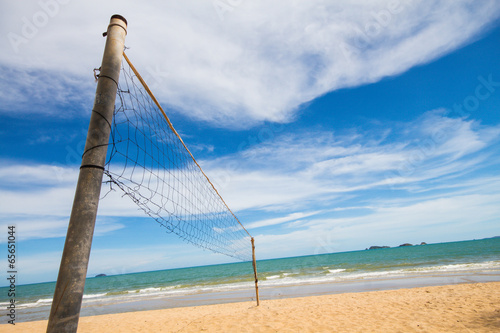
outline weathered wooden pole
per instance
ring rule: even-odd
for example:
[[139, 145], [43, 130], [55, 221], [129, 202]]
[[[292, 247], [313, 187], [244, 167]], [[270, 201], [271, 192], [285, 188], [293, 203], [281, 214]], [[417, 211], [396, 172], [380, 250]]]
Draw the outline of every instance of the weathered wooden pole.
[[121, 15], [112, 15], [105, 37], [107, 36], [90, 122], [71, 214], [63, 253], [47, 328], [47, 333], [76, 332], [79, 318], [97, 212], [110, 132], [120, 71], [125, 38], [127, 31], [127, 21]]
[[261, 305], [260, 304], [259, 299], [258, 284], [258, 280], [256, 263], [255, 250], [254, 239], [255, 238], [251, 237], [252, 251], [252, 257], [254, 274], [255, 280], [256, 298], [257, 306]]

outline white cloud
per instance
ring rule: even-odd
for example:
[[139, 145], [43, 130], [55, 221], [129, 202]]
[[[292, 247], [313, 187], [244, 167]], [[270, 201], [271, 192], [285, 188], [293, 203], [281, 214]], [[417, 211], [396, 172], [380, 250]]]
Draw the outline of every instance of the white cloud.
[[[423, 195], [437, 191], [450, 191], [455, 193], [463, 188], [474, 186], [469, 179], [478, 168], [499, 164], [488, 149], [493, 149], [500, 136], [500, 128], [481, 126], [477, 121], [447, 118], [436, 112], [429, 112], [416, 121], [392, 130], [395, 141], [386, 140], [383, 133], [373, 133], [369, 136], [351, 132], [347, 135], [334, 136], [330, 133], [312, 133], [308, 136], [283, 134], [270, 141], [251, 147], [239, 153], [209, 161], [202, 161], [205, 171], [212, 180], [233, 211], [260, 210], [282, 215], [247, 224], [251, 228], [286, 224], [306, 218], [320, 210], [328, 210], [350, 206], [349, 200], [361, 200], [357, 205], [376, 206], [367, 194], [372, 190], [380, 190], [380, 197], [393, 190]], [[73, 200], [78, 170], [74, 168], [45, 165], [16, 165], [0, 166], [0, 198], [3, 220], [14, 224], [17, 220], [26, 227], [25, 237], [32, 238], [60, 237], [64, 235]], [[109, 185], [104, 183], [99, 208], [99, 217], [141, 217], [145, 214], [117, 188], [109, 193]], [[112, 231], [122, 227], [116, 220], [103, 220], [102, 232]], [[420, 144], [430, 139], [432, 144]], [[226, 169], [220, 167], [226, 165], [231, 167]]]
[[66, 216], [70, 213], [74, 195], [74, 187], [66, 186], [55, 187], [40, 189], [35, 188], [37, 187], [30, 187], [24, 191], [6, 190], [0, 190], [0, 197], [2, 201], [2, 214], [32, 214], [43, 215]]
[[[35, 213], [29, 213], [16, 215], [10, 214], [1, 214], [2, 222], [0, 227], [6, 230], [8, 226], [16, 225], [19, 241], [26, 241], [32, 239], [56, 238], [65, 237], [67, 232], [69, 221], [69, 216], [61, 216], [39, 215]], [[99, 236], [124, 228], [125, 226], [116, 219], [99, 216], [97, 217], [94, 235]], [[0, 244], [7, 241], [4, 239], [0, 239]]]
[[[78, 168], [50, 165], [28, 165], [6, 163], [0, 166], [0, 214], [2, 225], [17, 225], [23, 240], [46, 238], [64, 237], [66, 234], [78, 177]], [[114, 215], [123, 216], [143, 216], [132, 202], [122, 199], [121, 195], [111, 194], [109, 200], [100, 203], [99, 214], [96, 224], [95, 234], [99, 235], [119, 229], [124, 227], [118, 221], [105, 217]], [[109, 186], [104, 185], [102, 191], [103, 196]]]
[[56, 280], [62, 255], [62, 248], [61, 251], [42, 251], [29, 254], [19, 259], [18, 263], [22, 266], [22, 274], [19, 274], [19, 284], [26, 284], [43, 282]]
[[[333, 90], [377, 81], [384, 77], [401, 73], [412, 67], [432, 60], [472, 41], [500, 16], [500, 5], [492, 0], [472, 3], [466, 0], [425, 2], [409, 1], [388, 2], [380, 0], [367, 2], [347, 1], [328, 2], [321, 0], [299, 2], [281, 1], [246, 1], [233, 3], [229, 10], [217, 10], [212, 1], [151, 1], [146, 4], [129, 1], [94, 1], [62, 3], [43, 21], [44, 10], [40, 2], [24, 3], [10, 2], [4, 5], [0, 22], [2, 51], [0, 64], [14, 75], [1, 74], [0, 85], [7, 107], [20, 98], [44, 101], [44, 96], [51, 96], [50, 106], [67, 103], [82, 104], [92, 93], [92, 69], [99, 66], [104, 39], [98, 37], [105, 29], [111, 13], [119, 12], [129, 20], [129, 31], [126, 43], [131, 48], [128, 52], [133, 61], [163, 103], [197, 118], [208, 120], [216, 126], [248, 127], [263, 121], [287, 122], [292, 119], [302, 104]], [[63, 87], [82, 92], [75, 100], [64, 93]], [[20, 44], [12, 44], [12, 33], [26, 39]], [[26, 26], [35, 21], [40, 25], [28, 34]], [[45, 0], [58, 4], [59, 0]], [[42, 112], [50, 112], [49, 106]]]
[[[160, 270], [172, 268], [186, 267], [186, 265], [195, 266], [205, 265], [209, 259], [212, 264], [221, 263], [225, 263], [231, 261], [228, 257], [203, 250], [193, 246], [182, 246], [165, 244], [152, 246], [148, 245], [134, 246], [116, 248], [102, 247], [97, 248], [93, 247], [91, 251], [87, 276], [92, 277], [98, 274], [103, 273], [110, 275], [122, 274], [145, 271]], [[60, 251], [43, 251], [26, 253], [19, 260], [19, 264], [22, 268], [22, 273], [19, 277], [22, 284], [50, 281], [56, 281], [62, 254], [62, 247]]]
[[[0, 112], [10, 113], [13, 109], [20, 114], [44, 114], [64, 118], [86, 115], [90, 112], [92, 105], [96, 85], [93, 81], [91, 72], [86, 78], [73, 75], [61, 75], [60, 71], [56, 69], [47, 71], [46, 69], [24, 69], [19, 66], [13, 67], [4, 64], [0, 64], [0, 98], [2, 105], [0, 108]], [[65, 112], [60, 112], [62, 108]]]
[[224, 184], [220, 181], [216, 183], [219, 191], [230, 207], [235, 211], [247, 209], [270, 209], [274, 210], [279, 209], [283, 210], [296, 209], [306, 209], [308, 202], [309, 201], [320, 196], [326, 196], [330, 191], [319, 182], [309, 179], [301, 178], [295, 174], [281, 174], [266, 169], [257, 171], [250, 171], [212, 170], [207, 170], [208, 175], [215, 174], [223, 175]]
[[[477, 121], [447, 118], [438, 112], [428, 112], [416, 121], [407, 123], [392, 131], [392, 139], [374, 140], [375, 130], [369, 135], [356, 133], [334, 137], [332, 133], [320, 132], [299, 135], [285, 134], [236, 154], [211, 161], [201, 161], [208, 175], [213, 179], [230, 206], [236, 210], [253, 209], [304, 211], [311, 203], [330, 205], [335, 197], [337, 201], [348, 196], [363, 196], [365, 192], [371, 190], [431, 191], [436, 187], [451, 183], [489, 163], [498, 164], [498, 159], [492, 157], [488, 147], [495, 147], [500, 137], [500, 129], [496, 127], [482, 126]], [[221, 169], [220, 165], [227, 165], [227, 169]], [[384, 138], [383, 132], [378, 136]]]
[[209, 262], [214, 264], [232, 261], [229, 257], [215, 253], [193, 246], [184, 243], [181, 247], [177, 244], [149, 245], [130, 246], [126, 248], [108, 248], [106, 247], [92, 250], [89, 264], [89, 276], [105, 272], [107, 274], [120, 274], [134, 272], [157, 270], [190, 266], [200, 266], [205, 265]]
[[251, 229], [262, 227], [275, 225], [280, 224], [287, 222], [292, 222], [311, 216], [318, 214], [321, 211], [316, 211], [314, 212], [308, 212], [306, 213], [302, 212], [292, 213], [286, 216], [277, 218], [263, 220], [251, 223], [246, 225], [246, 228], [250, 230]]
[[[498, 232], [497, 219], [500, 209], [498, 204], [500, 196], [496, 190], [482, 194], [454, 195], [418, 200], [411, 203], [402, 201], [396, 202], [392, 205], [373, 207], [368, 212], [364, 211], [353, 217], [344, 217], [336, 216], [334, 212], [330, 217], [321, 217], [311, 218], [299, 228], [291, 232], [279, 229], [255, 235], [257, 252], [265, 258], [300, 255], [306, 253], [315, 254], [339, 251], [358, 250], [374, 245], [382, 245], [395, 246], [406, 242], [417, 244], [424, 241], [429, 243], [494, 236]], [[500, 179], [496, 178], [489, 180], [498, 185]], [[483, 189], [482, 187], [475, 187], [476, 191]]]

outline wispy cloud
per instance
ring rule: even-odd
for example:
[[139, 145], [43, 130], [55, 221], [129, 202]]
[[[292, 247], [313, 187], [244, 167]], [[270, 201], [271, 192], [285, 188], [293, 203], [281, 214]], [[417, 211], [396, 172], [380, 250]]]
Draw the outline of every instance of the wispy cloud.
[[[471, 120], [447, 118], [441, 111], [427, 113], [417, 120], [403, 124], [387, 124], [391, 133], [390, 140], [383, 129], [369, 133], [350, 131], [336, 135], [324, 132], [314, 132], [308, 136], [282, 133], [273, 140], [250, 147], [236, 154], [201, 162], [210, 177], [215, 176], [219, 191], [237, 215], [252, 211], [253, 220], [241, 220], [256, 239], [258, 259], [359, 249], [374, 245], [398, 246], [396, 239], [403, 243], [435, 242], [468, 238], [493, 236], [498, 224], [500, 192], [500, 179], [496, 171], [500, 162], [497, 157], [500, 129]], [[66, 235], [78, 168], [3, 163], [0, 169], [1, 228], [16, 224], [20, 241], [60, 238]], [[100, 273], [116, 274], [145, 270], [203, 264], [209, 254], [211, 262], [227, 262], [227, 258], [206, 253], [190, 246], [182, 247], [182, 256], [171, 257], [167, 253], [178, 252], [177, 245], [121, 248], [101, 246], [92, 251], [89, 275]], [[121, 218], [143, 216], [142, 212], [117, 189], [101, 200], [95, 235], [108, 237], [112, 233], [129, 226]], [[24, 274], [40, 280], [55, 280], [61, 252], [45, 252], [23, 256]], [[107, 193], [109, 185], [104, 184], [102, 194]], [[223, 165], [231, 165], [231, 169], [224, 169]]]
[[292, 213], [286, 216], [277, 218], [263, 220], [251, 223], [246, 225], [246, 229], [251, 229], [269, 226], [271, 226], [288, 222], [294, 222], [317, 214], [321, 212], [319, 211], [315, 211], [317, 212], [300, 212]]
[[[38, 69], [25, 69], [20, 66], [10, 67], [6, 64], [0, 63], [0, 100], [2, 100], [1, 112], [16, 116], [28, 114], [37, 115], [49, 115], [62, 118], [67, 118], [84, 115], [88, 114], [92, 104], [94, 95], [95, 87], [91, 71], [87, 76], [69, 75], [58, 69], [36, 68]], [[13, 109], [16, 113], [12, 114]]]
[[[284, 134], [271, 141], [252, 147], [233, 156], [228, 156], [212, 161], [203, 161], [232, 206], [238, 209], [271, 208], [307, 207], [313, 200], [317, 204], [324, 201], [331, 204], [333, 197], [358, 196], [375, 189], [390, 191], [430, 191], [437, 187], [452, 183], [457, 179], [491, 163], [498, 165], [498, 160], [492, 155], [500, 136], [500, 127], [482, 126], [478, 121], [448, 118], [439, 111], [427, 113], [416, 121], [393, 127], [391, 139], [373, 140], [377, 133], [364, 134], [351, 132], [347, 135], [336, 136], [326, 132], [318, 132], [301, 135]], [[231, 165], [226, 169], [221, 169], [220, 165]], [[377, 137], [384, 137], [382, 132]]]
[[[219, 254], [214, 254], [192, 246], [183, 246], [180, 250], [178, 245], [171, 245], [167, 244], [150, 246], [147, 245], [129, 244], [129, 246], [119, 247], [107, 247], [93, 248], [90, 257], [87, 277], [92, 277], [103, 272], [108, 275], [113, 275], [144, 271], [161, 270], [171, 268], [186, 267], [187, 264], [194, 266], [206, 264], [209, 257], [212, 263], [223, 263], [228, 262], [227, 257]], [[43, 281], [56, 281], [62, 254], [62, 251], [42, 251], [42, 253], [30, 253], [22, 257], [23, 274], [20, 274], [20, 283], [25, 284]]]
[[[474, 120], [448, 118], [439, 111], [427, 113], [415, 121], [393, 127], [390, 141], [384, 133], [386, 129], [366, 134], [351, 131], [337, 136], [324, 132], [309, 133], [309, 136], [283, 133], [272, 141], [262, 143], [235, 154], [201, 162], [210, 178], [214, 181], [225, 200], [234, 211], [254, 210], [271, 213], [271, 217], [247, 223], [249, 228], [281, 226], [303, 220], [310, 220], [324, 210], [341, 212], [350, 207], [380, 207], [384, 205], [377, 200], [386, 200], [411, 193], [416, 201], [430, 199], [424, 196], [439, 193], [443, 196], [472, 195], [459, 192], [482, 183], [475, 172], [482, 169], [481, 178], [495, 177], [490, 168], [498, 166], [498, 142], [500, 138], [500, 128], [482, 125]], [[26, 237], [61, 237], [71, 209], [78, 169], [45, 165], [22, 165], [0, 166], [0, 199], [4, 221], [24, 223], [30, 231], [25, 233]], [[114, 189], [100, 202], [99, 215], [104, 217], [143, 216], [142, 211], [118, 189]], [[108, 219], [101, 232], [112, 231], [123, 226], [115, 220]], [[109, 185], [104, 184], [101, 196], [109, 192]], [[43, 231], [34, 221], [44, 220]], [[373, 190], [379, 191], [375, 196]]]
[[[65, 237], [72, 206], [78, 174], [78, 168], [47, 165], [42, 165], [31, 164], [27, 165], [4, 162], [0, 169], [0, 216], [3, 226], [14, 225], [18, 227], [22, 240], [50, 238]], [[114, 231], [125, 227], [119, 221], [107, 217], [115, 215], [120, 216], [142, 216], [135, 206], [117, 196], [101, 203], [99, 209], [100, 216], [97, 221], [95, 234], [98, 235]], [[104, 184], [103, 194], [107, 189]]]
[[[25, 241], [35, 239], [60, 238], [66, 236], [69, 220], [69, 216], [40, 215], [28, 210], [27, 213], [17, 215], [9, 214], [0, 214], [0, 218], [2, 218], [1, 227], [6, 230], [8, 226], [16, 226], [17, 233], [20, 241]], [[96, 223], [94, 235], [99, 236], [124, 228], [124, 224], [120, 223], [118, 219], [110, 218], [99, 216]], [[0, 239], [0, 244], [7, 241], [4, 239]]]
[[[351, 217], [333, 214], [328, 217], [312, 217], [298, 228], [290, 230], [276, 229], [256, 234], [255, 238], [261, 255], [268, 258], [275, 257], [300, 255], [306, 253], [315, 254], [351, 250], [359, 250], [374, 245], [382, 245], [395, 246], [407, 242], [418, 244], [423, 241], [431, 243], [435, 242], [452, 241], [459, 239], [489, 237], [495, 235], [498, 215], [500, 211], [498, 204], [500, 198], [498, 190], [481, 194], [474, 194], [462, 195], [448, 194], [435, 198], [416, 200], [412, 202], [398, 201], [391, 203], [380, 203], [368, 210], [364, 209]], [[497, 187], [500, 181], [498, 177], [490, 179]], [[482, 188], [479, 186], [472, 188], [479, 193]]]
[[[81, 99], [92, 95], [92, 69], [99, 66], [103, 40], [98, 37], [105, 28], [111, 13], [120, 12], [128, 19], [130, 25], [126, 43], [131, 57], [162, 102], [177, 110], [219, 126], [248, 127], [263, 121], [285, 122], [293, 120], [301, 105], [330, 91], [377, 81], [384, 77], [399, 74], [414, 66], [428, 62], [471, 42], [491, 25], [500, 15], [500, 5], [495, 0], [483, 1], [472, 4], [468, 1], [435, 1], [431, 2], [401, 1], [389, 2], [380, 0], [360, 3], [349, 1], [330, 3], [320, 0], [303, 2], [277, 1], [245, 1], [237, 4], [231, 3], [221, 11], [212, 1], [152, 2], [138, 4], [132, 1], [111, 1], [104, 3], [95, 1], [62, 3], [50, 14], [37, 2], [21, 5], [14, 2], [5, 5], [1, 15], [0, 29], [8, 33], [1, 35], [2, 51], [0, 65], [4, 69], [0, 82], [4, 106], [0, 110], [5, 112], [15, 100], [30, 98], [45, 106], [39, 111], [47, 113], [64, 103], [79, 104]], [[12, 33], [24, 38], [22, 43], [12, 43]], [[32, 23], [33, 19], [44, 14], [48, 20]], [[34, 26], [30, 34], [26, 33], [30, 24]], [[70, 99], [65, 94], [68, 89], [72, 91]], [[98, 5], [101, 10], [97, 14], [94, 9]]]

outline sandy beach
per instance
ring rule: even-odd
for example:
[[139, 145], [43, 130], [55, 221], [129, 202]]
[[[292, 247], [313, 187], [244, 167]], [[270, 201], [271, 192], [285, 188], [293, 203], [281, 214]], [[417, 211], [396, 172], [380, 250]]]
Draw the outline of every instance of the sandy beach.
[[[491, 332], [500, 331], [500, 282], [462, 284], [382, 291], [365, 292], [269, 300], [263, 300], [258, 308], [254, 302], [247, 302], [114, 314], [80, 318], [79, 332]], [[0, 326], [0, 332], [45, 332], [47, 321], [37, 321]]]

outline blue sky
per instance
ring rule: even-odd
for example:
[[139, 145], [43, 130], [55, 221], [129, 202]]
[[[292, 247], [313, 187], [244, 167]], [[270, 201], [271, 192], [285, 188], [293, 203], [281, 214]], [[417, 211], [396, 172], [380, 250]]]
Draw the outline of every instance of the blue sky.
[[[110, 1], [103, 4], [93, 1], [43, 0], [39, 2], [2, 3], [0, 26], [2, 50], [0, 57], [0, 223], [6, 235], [0, 241], [6, 243], [8, 225], [17, 225], [20, 283], [56, 280], [95, 88], [92, 69], [100, 65], [104, 40], [101, 36], [112, 14], [120, 13], [128, 19], [127, 53], [169, 114], [172, 122], [230, 207], [255, 238], [259, 259], [365, 249], [372, 245], [396, 246], [402, 243], [439, 242], [500, 236], [500, 19], [500, 4], [495, 1], [318, 1], [152, 1], [140, 5], [130, 1]], [[153, 220], [143, 217], [133, 204], [116, 194], [101, 200], [88, 274], [116, 274], [232, 261], [226, 257], [205, 252], [164, 232]]]

